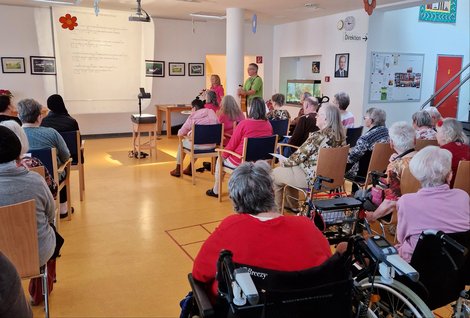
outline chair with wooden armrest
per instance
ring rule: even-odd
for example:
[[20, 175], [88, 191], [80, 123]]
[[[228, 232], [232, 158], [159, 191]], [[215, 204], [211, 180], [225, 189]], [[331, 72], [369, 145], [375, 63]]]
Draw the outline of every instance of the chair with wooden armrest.
[[85, 141], [81, 139], [80, 131], [70, 131], [68, 132], [59, 132], [63, 138], [70, 152], [72, 158], [71, 167], [72, 170], [78, 170], [79, 178], [79, 185], [80, 201], [83, 201], [84, 197], [85, 187], [84, 162], [84, 149]]
[[434, 146], [438, 146], [438, 144], [437, 140], [430, 140], [416, 139], [416, 141], [415, 150], [418, 151], [426, 147], [427, 146], [433, 145]]
[[461, 189], [465, 191], [470, 195], [470, 161], [465, 161], [463, 160], [459, 162], [459, 163], [454, 183], [453, 188], [456, 188]]

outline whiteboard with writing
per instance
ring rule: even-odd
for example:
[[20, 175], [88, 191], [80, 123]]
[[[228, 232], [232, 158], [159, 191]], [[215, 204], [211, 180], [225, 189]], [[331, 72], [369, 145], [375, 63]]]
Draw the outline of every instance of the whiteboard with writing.
[[369, 97], [369, 102], [373, 103], [378, 102], [412, 102], [419, 101], [421, 97], [422, 76], [424, 61], [424, 54], [396, 53], [391, 53], [371, 52], [371, 67]]

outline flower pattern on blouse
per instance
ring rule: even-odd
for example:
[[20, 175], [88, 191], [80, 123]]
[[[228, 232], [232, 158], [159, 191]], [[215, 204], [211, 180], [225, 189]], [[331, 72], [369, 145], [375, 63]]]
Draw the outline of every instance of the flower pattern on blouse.
[[267, 118], [270, 120], [281, 120], [290, 119], [290, 115], [288, 111], [283, 109], [277, 109], [272, 110], [267, 113]]
[[385, 192], [385, 199], [393, 201], [397, 201], [401, 196], [400, 182], [402, 173], [407, 166], [408, 168], [410, 160], [413, 158], [411, 157], [403, 157], [390, 162], [388, 166], [386, 171], [387, 177], [384, 183], [388, 184], [388, 188], [384, 190]]
[[48, 170], [38, 158], [32, 157], [23, 157], [17, 165], [19, 166], [23, 166], [29, 170], [29, 168], [37, 167], [42, 166], [44, 167], [45, 175], [45, 179], [46, 183], [52, 194], [55, 200], [58, 192], [58, 188], [57, 184], [52, 177], [49, 171]]
[[436, 132], [433, 128], [427, 127], [424, 128], [416, 130], [416, 139], [427, 140], [436, 140]]

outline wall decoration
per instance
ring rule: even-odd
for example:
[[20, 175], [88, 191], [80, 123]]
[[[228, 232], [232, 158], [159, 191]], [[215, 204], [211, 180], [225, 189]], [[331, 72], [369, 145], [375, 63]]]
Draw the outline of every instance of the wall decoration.
[[419, 17], [419, 21], [437, 22], [444, 23], [456, 23], [457, 0], [449, 0], [445, 1], [438, 2], [425, 4], [420, 6]]
[[146, 60], [145, 63], [146, 77], [164, 77], [165, 75], [165, 62], [163, 61]]
[[56, 65], [55, 58], [53, 57], [30, 56], [31, 72], [31, 74], [36, 75], [55, 75], [56, 73]]
[[372, 52], [371, 61], [371, 67], [369, 95], [369, 102], [373, 103], [380, 102], [408, 102], [419, 101], [421, 96], [421, 84], [424, 61], [424, 54], [396, 53], [390, 53]]
[[172, 76], [184, 76], [185, 74], [185, 63], [179, 62], [169, 62], [169, 75]]
[[188, 75], [191, 76], [204, 76], [204, 63], [188, 63]]
[[335, 77], [343, 78], [347, 78], [349, 74], [349, 53], [341, 53], [335, 55]]
[[4, 89], [0, 89], [0, 96], [5, 96], [14, 97], [10, 90]]
[[77, 19], [77, 17], [73, 16], [73, 17], [69, 14], [68, 13], [64, 16], [62, 16], [59, 18], [59, 22], [62, 24], [62, 28], [65, 29], [74, 30], [75, 27], [78, 26]]
[[25, 61], [23, 57], [2, 57], [1, 60], [2, 68], [2, 72], [5, 73], [25, 73]]
[[371, 15], [376, 6], [376, 0], [363, 0], [364, 4], [364, 8], [366, 12], [367, 12], [369, 16]]
[[320, 62], [318, 61], [312, 61], [312, 73], [320, 73]]

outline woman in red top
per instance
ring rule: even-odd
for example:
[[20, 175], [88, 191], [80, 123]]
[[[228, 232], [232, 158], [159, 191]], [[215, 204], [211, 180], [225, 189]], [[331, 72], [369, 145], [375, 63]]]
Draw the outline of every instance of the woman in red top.
[[[244, 138], [273, 136], [272, 126], [266, 117], [266, 109], [264, 101], [258, 97], [254, 97], [251, 103], [249, 118], [240, 122], [237, 126], [228, 144], [224, 149], [229, 150], [241, 155], [243, 151], [244, 143]], [[223, 154], [224, 160], [223, 164], [231, 168], [235, 168], [242, 162], [238, 157], [225, 153]], [[218, 187], [218, 182], [224, 181], [218, 179], [218, 170], [219, 164], [217, 160], [215, 174], [215, 182], [213, 188], [206, 191], [206, 195], [214, 197], [218, 197], [217, 191]]]
[[234, 122], [238, 123], [245, 119], [245, 116], [241, 110], [234, 97], [230, 95], [226, 95], [222, 100], [220, 109], [217, 115], [219, 119], [219, 123], [224, 124], [224, 139], [223, 143], [224, 147], [227, 145], [230, 139], [233, 134], [234, 128]]
[[436, 134], [436, 138], [440, 147], [447, 150], [451, 152], [452, 156], [452, 164], [451, 164], [453, 175], [450, 186], [453, 187], [458, 166], [461, 160], [470, 160], [470, 151], [469, 140], [463, 131], [462, 126], [460, 122], [453, 118], [447, 118], [442, 121], [438, 121], [436, 125], [437, 132]]
[[216, 265], [221, 249], [233, 251], [233, 262], [274, 270], [287, 271], [296, 271], [306, 269], [320, 265], [331, 256], [331, 252], [328, 241], [307, 217], [283, 216], [278, 212], [274, 199], [273, 181], [270, 172], [270, 167], [264, 160], [253, 163], [245, 162], [238, 167], [231, 176], [229, 183], [229, 193], [236, 213], [224, 219], [202, 246], [194, 262], [192, 274], [196, 280], [206, 283], [213, 300], [217, 294]]
[[219, 106], [221, 103], [221, 101], [224, 96], [224, 89], [221, 83], [220, 77], [216, 74], [212, 74], [214, 75], [211, 75], [211, 85], [210, 90], [215, 92], [217, 97], [217, 102]]

